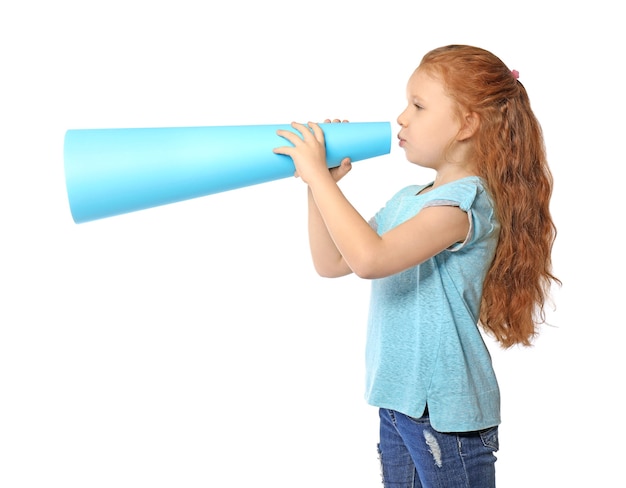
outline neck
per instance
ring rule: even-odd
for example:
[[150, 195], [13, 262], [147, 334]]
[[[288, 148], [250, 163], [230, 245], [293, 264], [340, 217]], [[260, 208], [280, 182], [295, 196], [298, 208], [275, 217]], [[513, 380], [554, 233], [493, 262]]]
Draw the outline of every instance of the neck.
[[471, 176], [477, 176], [478, 173], [475, 170], [473, 166], [469, 167], [462, 166], [458, 166], [454, 165], [453, 167], [448, 167], [444, 169], [439, 169], [436, 174], [432, 187], [434, 188], [450, 182], [455, 181], [459, 179]]
[[448, 149], [445, 154], [445, 161], [440, 164], [436, 171], [436, 175], [433, 188], [465, 177], [478, 175], [477, 166], [473, 161], [471, 147], [468, 141], [457, 141], [453, 146]]

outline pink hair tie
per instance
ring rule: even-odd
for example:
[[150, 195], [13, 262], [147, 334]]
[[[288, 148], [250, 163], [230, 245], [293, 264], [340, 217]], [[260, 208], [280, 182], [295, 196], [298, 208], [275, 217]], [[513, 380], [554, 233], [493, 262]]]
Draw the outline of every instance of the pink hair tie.
[[511, 74], [515, 80], [518, 80], [519, 78], [519, 72], [517, 70], [513, 70], [512, 69]]

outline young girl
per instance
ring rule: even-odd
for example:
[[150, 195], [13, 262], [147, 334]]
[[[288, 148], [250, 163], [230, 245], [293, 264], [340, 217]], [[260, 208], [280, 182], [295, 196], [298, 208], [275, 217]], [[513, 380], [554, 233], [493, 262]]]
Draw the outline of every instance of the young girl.
[[308, 186], [310, 248], [317, 273], [325, 277], [338, 277], [351, 273], [373, 280], [366, 349], [366, 400], [380, 409], [379, 453], [385, 487], [494, 487], [501, 397], [488, 350], [483, 341], [478, 324], [505, 348], [516, 344], [529, 345], [544, 317], [544, 306], [552, 282], [558, 282], [551, 270], [551, 251], [556, 232], [548, 207], [553, 183], [546, 159], [541, 128], [531, 109], [525, 88], [499, 58], [487, 51], [471, 46], [451, 45], [428, 52], [407, 83], [407, 106], [398, 118], [400, 144], [410, 162], [436, 171], [430, 184], [409, 186], [399, 191], [369, 223], [362, 218], [341, 192], [337, 183], [352, 167], [348, 158], [330, 172], [326, 167], [323, 130], [316, 124], [291, 124], [300, 134], [284, 131], [277, 132], [293, 145], [274, 149], [293, 158], [297, 174]]

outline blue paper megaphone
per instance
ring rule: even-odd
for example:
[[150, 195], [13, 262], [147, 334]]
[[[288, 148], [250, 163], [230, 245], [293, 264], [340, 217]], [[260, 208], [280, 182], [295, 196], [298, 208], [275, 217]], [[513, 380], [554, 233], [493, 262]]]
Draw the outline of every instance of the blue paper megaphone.
[[[294, 172], [294, 165], [290, 157], [273, 153], [273, 148], [290, 144], [275, 133], [279, 129], [295, 131], [289, 124], [273, 125], [114, 129], [89, 129], [67, 130], [64, 143], [64, 162], [66, 185], [72, 217], [76, 223], [80, 223], [176, 202], [292, 176]], [[320, 124], [325, 136], [328, 167], [335, 167], [347, 156], [354, 162], [390, 153], [391, 127], [390, 122], [350, 122], [352, 123]]]

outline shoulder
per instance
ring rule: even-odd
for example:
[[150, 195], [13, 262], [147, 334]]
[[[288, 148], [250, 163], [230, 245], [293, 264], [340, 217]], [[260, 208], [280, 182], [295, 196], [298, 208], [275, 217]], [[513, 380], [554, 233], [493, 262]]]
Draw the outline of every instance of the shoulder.
[[481, 178], [477, 176], [470, 176], [445, 184], [434, 189], [424, 195], [425, 198], [424, 207], [442, 205], [454, 205], [467, 212], [479, 201], [485, 200], [488, 202], [489, 198]]
[[481, 177], [473, 176], [460, 179], [437, 188], [428, 193], [429, 201], [425, 202], [424, 207], [441, 206], [455, 206], [466, 213], [469, 219], [470, 228], [465, 241], [450, 250], [456, 250], [467, 247], [469, 243], [486, 240], [495, 243], [499, 232], [499, 227], [494, 206]]

